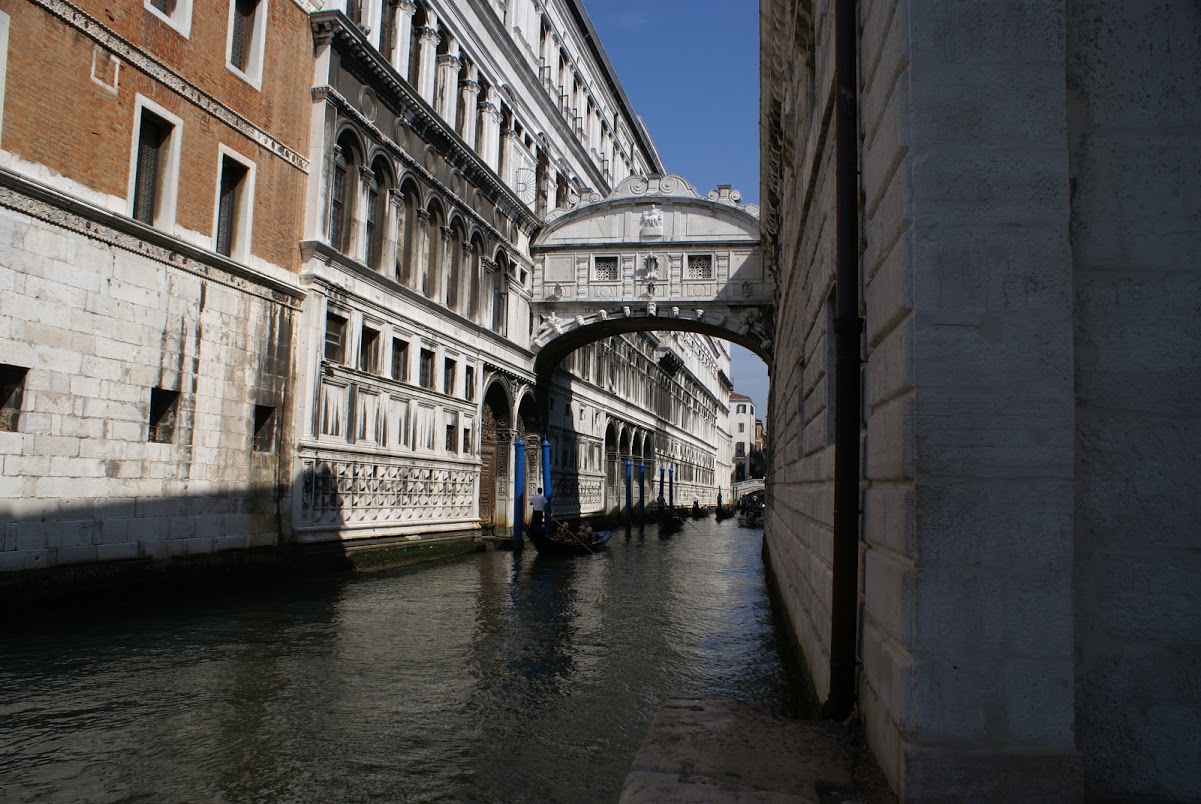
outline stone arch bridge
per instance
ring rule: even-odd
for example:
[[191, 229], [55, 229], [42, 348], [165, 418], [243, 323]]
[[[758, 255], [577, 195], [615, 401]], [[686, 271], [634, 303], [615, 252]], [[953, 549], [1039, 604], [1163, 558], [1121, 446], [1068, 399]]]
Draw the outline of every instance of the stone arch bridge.
[[607, 198], [594, 194], [566, 210], [555, 210], [531, 245], [534, 267], [531, 307], [537, 326], [532, 346], [537, 376], [546, 377], [565, 356], [580, 346], [613, 335], [638, 331], [692, 331], [742, 344], [770, 364], [774, 326], [774, 286], [767, 275], [761, 251], [758, 207], [740, 204], [740, 194], [725, 185], [703, 197], [680, 175], [626, 178]]

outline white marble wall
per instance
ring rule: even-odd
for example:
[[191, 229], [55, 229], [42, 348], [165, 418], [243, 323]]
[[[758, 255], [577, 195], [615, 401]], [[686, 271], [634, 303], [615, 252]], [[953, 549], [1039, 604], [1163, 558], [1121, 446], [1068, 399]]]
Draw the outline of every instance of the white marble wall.
[[[279, 452], [253, 451], [254, 404], [276, 406], [277, 445], [287, 443], [289, 418], [283, 404], [289, 380], [293, 298], [127, 235], [18, 197], [17, 205], [37, 210], [39, 218], [6, 208], [0, 216], [0, 362], [29, 368], [16, 432], [0, 432], [0, 572], [123, 559], [187, 556], [280, 543], [275, 484]], [[178, 415], [172, 443], [148, 442], [149, 395], [155, 386], [180, 392]]]

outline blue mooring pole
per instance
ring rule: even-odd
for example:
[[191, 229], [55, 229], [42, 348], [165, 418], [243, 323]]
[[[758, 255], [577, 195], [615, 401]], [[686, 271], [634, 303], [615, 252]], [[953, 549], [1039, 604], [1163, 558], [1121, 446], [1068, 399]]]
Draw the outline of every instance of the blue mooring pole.
[[660, 515], [662, 512], [662, 504], [665, 500], [664, 493], [665, 466], [661, 464], [659, 470], [660, 477], [659, 478], [658, 501], [660, 501]]
[[645, 464], [644, 460], [640, 460], [639, 469], [639, 492], [640, 514], [640, 524], [645, 525], [645, 496], [644, 492], [645, 478]]
[[551, 446], [548, 437], [544, 435], [542, 443], [542, 468], [544, 495], [546, 499], [546, 510], [544, 516], [544, 526], [546, 534], [551, 532], [552, 506], [551, 467]]
[[627, 458], [625, 464], [626, 498], [626, 527], [629, 528], [632, 524], [632, 460]]
[[669, 468], [668, 472], [669, 488], [669, 509], [674, 513], [674, 476], [675, 466]]
[[522, 547], [522, 539], [524, 520], [524, 503], [526, 482], [525, 451], [526, 443], [519, 433], [514, 444], [515, 467], [514, 472], [514, 511], [513, 548], [519, 551]]

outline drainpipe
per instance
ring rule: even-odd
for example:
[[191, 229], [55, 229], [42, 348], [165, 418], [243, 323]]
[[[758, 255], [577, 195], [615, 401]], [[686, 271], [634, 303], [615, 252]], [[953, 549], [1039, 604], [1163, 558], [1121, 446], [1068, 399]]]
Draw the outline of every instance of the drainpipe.
[[861, 387], [860, 378], [860, 341], [862, 322], [859, 316], [859, 218], [857, 54], [858, 0], [836, 0], [834, 13], [836, 192], [835, 372], [835, 466], [829, 695], [823, 707], [824, 716], [844, 721], [854, 709], [856, 694], [856, 659], [858, 592]]

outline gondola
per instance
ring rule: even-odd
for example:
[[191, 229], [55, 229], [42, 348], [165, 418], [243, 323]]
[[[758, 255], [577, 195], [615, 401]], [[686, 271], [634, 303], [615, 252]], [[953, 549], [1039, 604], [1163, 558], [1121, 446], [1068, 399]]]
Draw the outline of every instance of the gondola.
[[659, 524], [660, 536], [673, 534], [683, 530], [686, 520], [682, 517], [665, 511], [660, 515]]
[[736, 516], [736, 513], [732, 507], [721, 506], [716, 509], [715, 514], [715, 519], [718, 521], [722, 521]]
[[691, 518], [698, 519], [708, 518], [712, 512], [707, 506], [702, 507], [700, 506], [694, 506], [691, 510]]
[[760, 528], [764, 526], [764, 512], [762, 508], [758, 508], [752, 507], [738, 514], [738, 522], [740, 526], [754, 528]]
[[531, 531], [527, 534], [540, 554], [555, 555], [568, 555], [591, 554], [604, 549], [612, 536], [613, 530], [594, 531], [590, 536], [581, 536], [573, 531], [568, 531], [565, 527], [552, 534]]

